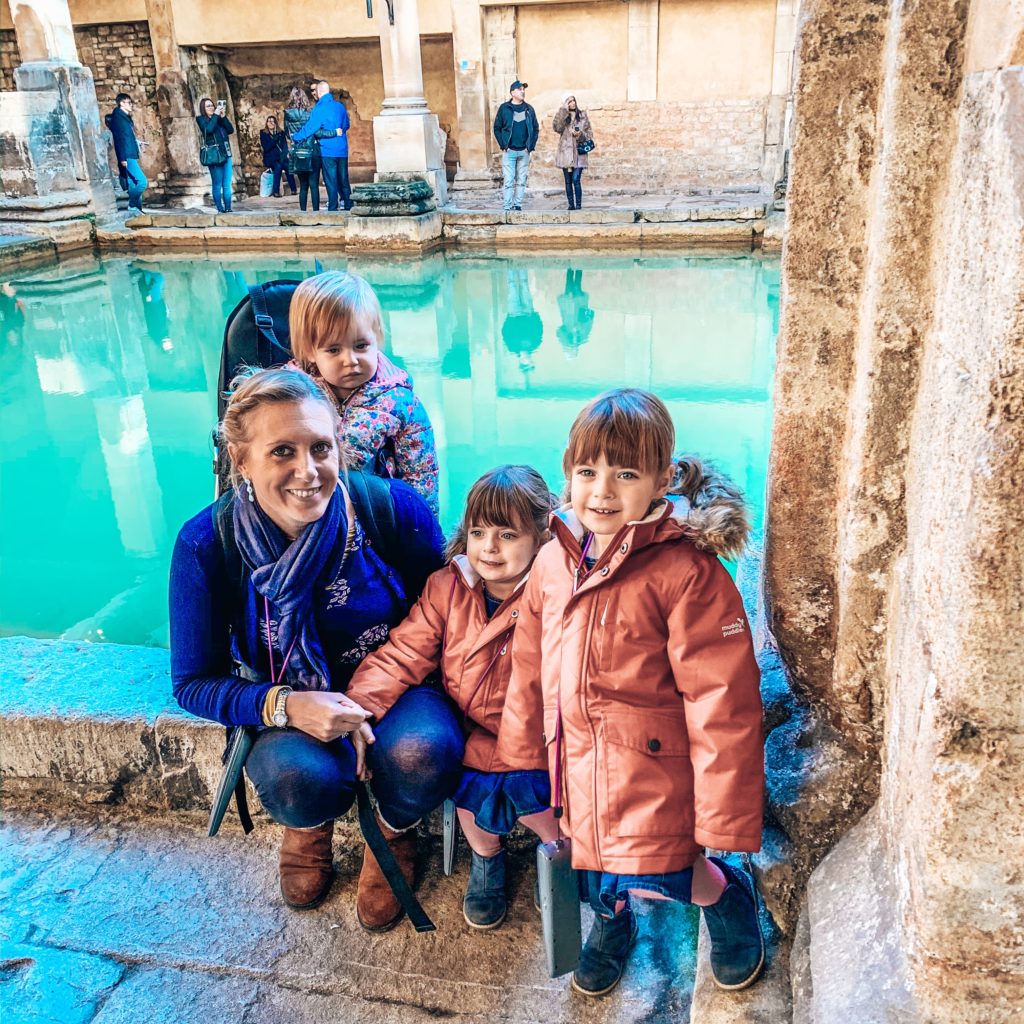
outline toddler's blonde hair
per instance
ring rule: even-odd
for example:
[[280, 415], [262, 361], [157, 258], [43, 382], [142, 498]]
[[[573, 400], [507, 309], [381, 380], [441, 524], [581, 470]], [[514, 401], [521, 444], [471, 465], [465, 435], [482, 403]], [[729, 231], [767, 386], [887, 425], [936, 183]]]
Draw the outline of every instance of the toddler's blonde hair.
[[345, 333], [354, 315], [368, 315], [378, 344], [382, 343], [384, 334], [381, 306], [378, 297], [368, 282], [360, 276], [342, 271], [327, 271], [304, 280], [294, 292], [289, 311], [289, 326], [292, 352], [295, 359], [307, 372], [314, 372], [316, 365], [316, 352]]

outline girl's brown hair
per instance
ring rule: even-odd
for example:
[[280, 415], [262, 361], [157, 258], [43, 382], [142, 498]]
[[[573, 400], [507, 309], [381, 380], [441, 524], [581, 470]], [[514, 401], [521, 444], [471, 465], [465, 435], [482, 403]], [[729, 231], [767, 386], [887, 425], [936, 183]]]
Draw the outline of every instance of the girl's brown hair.
[[214, 102], [209, 96], [205, 96], [200, 99], [198, 108], [200, 116], [206, 116], [205, 111], [205, 104], [208, 102], [215, 106]]
[[476, 481], [469, 492], [463, 517], [446, 550], [446, 560], [466, 552], [468, 531], [475, 525], [506, 526], [519, 531], [532, 533], [539, 542], [547, 532], [549, 516], [558, 502], [541, 476], [533, 467], [522, 465], [503, 465], [489, 471]]
[[632, 388], [619, 388], [601, 394], [585, 406], [572, 425], [563, 458], [563, 469], [566, 479], [570, 480], [574, 466], [593, 463], [603, 455], [610, 465], [634, 467], [645, 473], [662, 473], [672, 462], [675, 439], [675, 430], [668, 410], [662, 401], [650, 392]]
[[384, 335], [381, 307], [377, 295], [365, 279], [357, 275], [339, 271], [327, 271], [304, 280], [295, 291], [290, 305], [289, 324], [292, 352], [296, 361], [309, 372], [315, 371], [316, 351], [346, 332], [351, 318], [357, 314], [368, 314], [379, 345]]
[[[244, 369], [233, 379], [227, 392], [228, 402], [223, 419], [219, 426], [219, 438], [228, 445], [229, 458], [233, 449], [237, 456], [243, 456], [249, 443], [251, 418], [262, 406], [279, 403], [297, 403], [309, 399], [321, 402], [330, 412], [334, 429], [332, 434], [337, 435], [338, 413], [334, 403], [309, 375], [285, 367], [262, 369], [249, 367]], [[241, 481], [235, 458], [231, 458], [230, 480], [237, 488]], [[344, 453], [339, 451], [340, 469], [344, 469]]]

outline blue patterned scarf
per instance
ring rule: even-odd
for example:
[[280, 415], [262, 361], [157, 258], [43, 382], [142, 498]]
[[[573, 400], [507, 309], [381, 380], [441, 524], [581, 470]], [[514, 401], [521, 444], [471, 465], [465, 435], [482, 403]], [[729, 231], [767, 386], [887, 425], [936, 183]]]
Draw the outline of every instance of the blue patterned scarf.
[[254, 590], [269, 600], [271, 614], [278, 620], [277, 645], [282, 657], [292, 650], [283, 679], [297, 688], [309, 690], [329, 690], [330, 673], [317, 630], [313, 610], [316, 585], [329, 583], [327, 576], [336, 569], [343, 554], [347, 531], [344, 497], [337, 487], [322, 518], [305, 527], [296, 540], [291, 541], [257, 504], [239, 496], [233, 504], [234, 529], [238, 550], [249, 569]]

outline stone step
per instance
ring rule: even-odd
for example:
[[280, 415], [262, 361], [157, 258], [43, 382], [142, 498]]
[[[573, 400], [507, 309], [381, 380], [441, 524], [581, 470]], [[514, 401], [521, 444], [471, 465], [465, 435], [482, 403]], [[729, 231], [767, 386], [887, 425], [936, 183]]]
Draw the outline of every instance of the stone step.
[[[495, 1021], [594, 1024], [609, 1022], [681, 1022], [687, 1019], [695, 968], [696, 911], [675, 904], [637, 901], [640, 935], [621, 985], [608, 998], [586, 999], [570, 992], [567, 978], [550, 979], [545, 968], [539, 916], [533, 905], [533, 867], [526, 853], [511, 859], [509, 916], [498, 930], [477, 933], [463, 921], [461, 904], [467, 871], [466, 857], [450, 879], [439, 873], [439, 843], [422, 843], [419, 895], [438, 930], [418, 935], [405, 920], [389, 933], [374, 936], [360, 929], [354, 915], [358, 851], [335, 840], [338, 877], [326, 902], [314, 912], [298, 913], [285, 908], [277, 887], [277, 826], [260, 829], [247, 839], [234, 833], [210, 840], [200, 831], [157, 820], [112, 819], [108, 811], [87, 819], [73, 818], [59, 824], [39, 813], [8, 814], [0, 830], [0, 1004], [18, 1008], [18, 1024], [200, 1020], [314, 1024], [344, 1021], [404, 1024], [454, 1017], [469, 1024]], [[583, 908], [583, 927], [589, 931], [590, 913]]]

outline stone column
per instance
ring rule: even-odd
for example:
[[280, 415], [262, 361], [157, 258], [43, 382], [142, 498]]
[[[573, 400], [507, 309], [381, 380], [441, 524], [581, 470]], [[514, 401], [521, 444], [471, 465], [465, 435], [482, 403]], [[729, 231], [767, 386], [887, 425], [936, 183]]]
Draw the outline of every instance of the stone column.
[[515, 6], [490, 6], [482, 8], [483, 24], [485, 77], [488, 107], [485, 127], [487, 151], [497, 177], [500, 172], [496, 158], [499, 152], [492, 131], [493, 119], [500, 105], [509, 99], [509, 85], [519, 76], [517, 44], [516, 40], [517, 10]]
[[177, 41], [171, 0], [146, 0], [146, 10], [153, 49], [157, 83], [156, 96], [161, 124], [166, 144], [168, 179], [164, 190], [174, 203], [183, 203], [190, 198], [202, 198], [210, 189], [209, 175], [199, 161], [199, 138], [195, 122], [195, 99], [188, 83], [186, 65]]
[[107, 156], [107, 141], [101, 126], [95, 88], [91, 71], [80, 63], [75, 44], [70, 12], [67, 0], [9, 0], [22, 64], [15, 71], [15, 81], [19, 92], [55, 91], [59, 94], [67, 119], [69, 137], [77, 179], [90, 194], [97, 220], [105, 220], [114, 214], [116, 207]]
[[658, 75], [658, 47], [660, 0], [634, 0], [628, 6], [628, 51], [627, 96], [629, 102], [653, 101], [657, 99]]
[[436, 115], [430, 112], [424, 95], [417, 0], [394, 0], [394, 24], [389, 23], [386, 3], [377, 4], [376, 15], [380, 36], [385, 99], [380, 115], [374, 118], [374, 138], [378, 179], [385, 175], [419, 176], [428, 180], [434, 189], [439, 205], [448, 200], [444, 161], [446, 136], [440, 127]]
[[495, 181], [490, 165], [490, 149], [491, 121], [488, 107], [484, 69], [483, 22], [479, 0], [452, 0], [453, 49], [455, 65], [456, 104], [459, 129], [459, 168], [452, 186], [453, 191], [494, 188]]
[[[794, 56], [798, 10], [800, 0], [777, 0], [772, 81], [772, 91], [767, 102], [765, 125], [765, 144], [762, 168], [762, 181], [770, 189], [787, 177], [786, 158], [789, 148], [790, 123], [792, 119]], [[784, 195], [785, 186], [784, 182], [781, 189]]]

